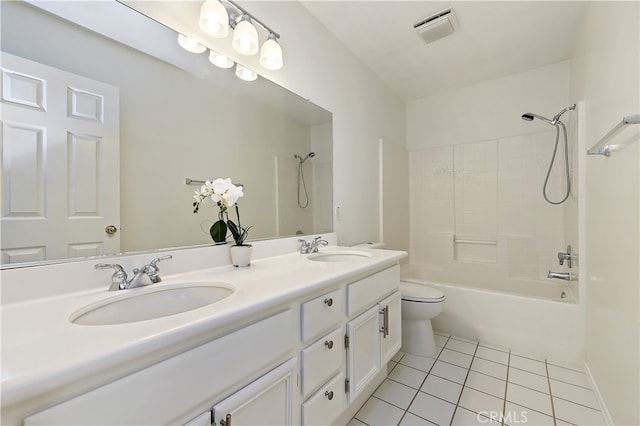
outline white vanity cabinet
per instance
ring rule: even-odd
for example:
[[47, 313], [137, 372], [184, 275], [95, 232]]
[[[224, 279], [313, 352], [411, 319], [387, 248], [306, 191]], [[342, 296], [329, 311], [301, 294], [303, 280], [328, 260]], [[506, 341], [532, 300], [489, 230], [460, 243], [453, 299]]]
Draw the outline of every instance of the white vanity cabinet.
[[[400, 348], [401, 327], [399, 281], [399, 265], [388, 262], [374, 267], [355, 266], [353, 271], [337, 269], [332, 279], [278, 301], [265, 311], [252, 311], [250, 316], [223, 323], [226, 329], [216, 332], [213, 323], [200, 330], [209, 337], [198, 336], [197, 340], [168, 344], [175, 345], [175, 355], [141, 367], [121, 370], [98, 380], [88, 380], [55, 399], [30, 402], [31, 407], [11, 416], [27, 425], [143, 425], [228, 426], [251, 425], [326, 425], [347, 421], [360, 404], [384, 378], [385, 364]], [[138, 353], [135, 362], [142, 358]]]

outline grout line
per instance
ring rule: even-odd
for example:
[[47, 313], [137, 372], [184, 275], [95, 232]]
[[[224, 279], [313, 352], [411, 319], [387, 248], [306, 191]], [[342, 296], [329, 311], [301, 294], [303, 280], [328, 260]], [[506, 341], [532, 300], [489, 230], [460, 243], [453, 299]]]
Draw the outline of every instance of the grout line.
[[472, 365], [475, 358], [475, 353], [476, 353], [479, 346], [479, 342], [476, 343], [476, 348], [473, 355], [472, 354], [472, 359], [470, 364], [467, 370], [463, 384], [460, 393], [456, 402], [455, 407], [450, 419], [449, 426], [453, 425], [453, 419], [454, 419], [460, 403], [461, 397], [464, 391], [466, 382], [467, 382], [468, 376], [471, 370], [471, 365]]
[[513, 368], [522, 371], [532, 374], [537, 375], [537, 376], [546, 378], [549, 377], [535, 372], [533, 371], [528, 370], [521, 368], [513, 366], [510, 365], [509, 368]]
[[511, 351], [509, 351], [508, 356], [507, 371], [507, 375], [505, 379], [505, 385], [503, 403], [501, 423], [503, 426], [505, 425], [504, 420], [505, 415], [506, 413], [507, 393], [509, 382], [510, 361], [511, 357]]
[[545, 367], [547, 374], [547, 381], [549, 389], [549, 395], [551, 404], [552, 412], [552, 416], [554, 424], [554, 426], [558, 425], [557, 424], [555, 409], [552, 392], [551, 387], [551, 380], [549, 376], [548, 365], [545, 359]]
[[593, 407], [588, 405], [571, 400], [557, 396], [553, 396], [553, 398], [560, 399], [564, 401], [569, 402], [573, 404], [577, 405], [602, 413], [602, 410]]
[[581, 388], [587, 390], [591, 390], [589, 391], [595, 392], [594, 389], [590, 388], [570, 382], [568, 382], [564, 380], [557, 379], [555, 378], [549, 377], [549, 380], [551, 380], [566, 384]]
[[[435, 358], [434, 362], [429, 369], [425, 377], [419, 386], [417, 392], [416, 392], [411, 400], [408, 405], [407, 408], [401, 417], [398, 423], [398, 424], [402, 422], [408, 411], [418, 395], [428, 376], [438, 360], [442, 352], [442, 350], [438, 351], [438, 347], [436, 344], [436, 351], [438, 352]], [[451, 337], [449, 336], [443, 346], [443, 348], [444, 348], [450, 339]]]

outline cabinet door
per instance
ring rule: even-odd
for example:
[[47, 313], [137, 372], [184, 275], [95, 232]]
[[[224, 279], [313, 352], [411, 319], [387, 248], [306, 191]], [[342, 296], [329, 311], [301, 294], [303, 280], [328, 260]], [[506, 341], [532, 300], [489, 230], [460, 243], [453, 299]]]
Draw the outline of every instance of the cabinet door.
[[231, 424], [235, 426], [246, 425], [293, 425], [292, 405], [293, 389], [296, 382], [294, 375], [297, 368], [296, 359], [292, 359], [263, 376], [213, 407], [214, 417], [214, 424], [221, 425]]
[[376, 305], [346, 324], [348, 340], [349, 338], [347, 353], [348, 362], [347, 375], [349, 382], [348, 388], [350, 401], [357, 396], [362, 389], [373, 377], [379, 370], [381, 365], [380, 352], [380, 341], [381, 337], [379, 321], [379, 307]]
[[401, 345], [401, 292], [397, 292], [380, 302], [379, 306], [381, 317], [381, 347], [382, 365], [386, 364], [400, 349]]

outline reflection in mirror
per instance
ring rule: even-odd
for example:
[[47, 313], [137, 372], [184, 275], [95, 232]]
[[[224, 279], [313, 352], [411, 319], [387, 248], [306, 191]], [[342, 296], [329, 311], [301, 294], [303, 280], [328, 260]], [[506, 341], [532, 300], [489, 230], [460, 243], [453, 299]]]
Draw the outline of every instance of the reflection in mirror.
[[[76, 17], [90, 17], [104, 27], [89, 30], [25, 2], [1, 2], [2, 82], [2, 264], [6, 267], [14, 264], [212, 243], [207, 229], [217, 218], [217, 207], [204, 204], [197, 215], [192, 213], [193, 192], [198, 186], [186, 184], [186, 177], [195, 181], [228, 177], [244, 186], [245, 195], [240, 201], [243, 226], [252, 225], [249, 240], [332, 231], [332, 114], [263, 78], [250, 83], [238, 80], [229, 70], [218, 69], [209, 63], [206, 55], [189, 54], [178, 47], [176, 32], [116, 2], [43, 2], [41, 8], [63, 8]], [[103, 37], [104, 28], [117, 28], [118, 34]], [[310, 151], [316, 154], [302, 163], [295, 156], [306, 157]], [[305, 199], [305, 187], [309, 206], [297, 203], [299, 198]], [[303, 188], [299, 188], [301, 173], [305, 179]]]

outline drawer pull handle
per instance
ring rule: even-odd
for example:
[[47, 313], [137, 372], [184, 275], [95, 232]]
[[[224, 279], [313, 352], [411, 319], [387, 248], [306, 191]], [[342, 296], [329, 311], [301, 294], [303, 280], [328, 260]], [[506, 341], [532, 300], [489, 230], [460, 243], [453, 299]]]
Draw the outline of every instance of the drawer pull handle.
[[333, 304], [333, 299], [331, 298], [326, 298], [328, 299], [324, 299], [324, 303], [328, 306], [331, 307]]
[[332, 391], [325, 391], [325, 396], [330, 400], [332, 400], [334, 396], [334, 392]]
[[329, 340], [324, 342], [325, 346], [329, 349], [332, 349], [334, 345], [333, 341], [331, 340]]
[[231, 426], [231, 414], [227, 414], [225, 418], [220, 420], [220, 425], [223, 426]]

